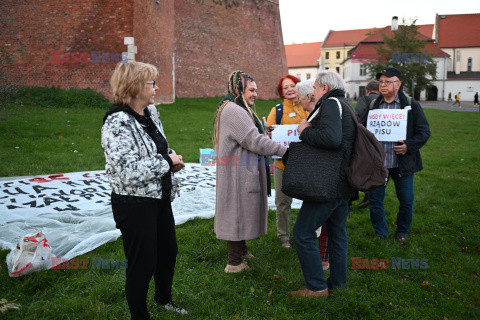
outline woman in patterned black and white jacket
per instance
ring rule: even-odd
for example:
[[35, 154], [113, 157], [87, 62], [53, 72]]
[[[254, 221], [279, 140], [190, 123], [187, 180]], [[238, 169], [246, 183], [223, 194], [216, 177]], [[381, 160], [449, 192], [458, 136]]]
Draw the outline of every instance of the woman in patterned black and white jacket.
[[155, 80], [158, 74], [156, 67], [140, 62], [118, 63], [110, 81], [115, 103], [107, 112], [103, 120], [102, 135], [102, 145], [106, 160], [106, 170], [112, 190], [111, 202], [114, 219], [123, 236], [123, 245], [127, 262], [125, 293], [132, 319], [150, 319], [146, 303], [149, 283], [153, 275], [155, 280], [155, 293], [154, 302], [168, 310], [186, 314], [186, 310], [175, 304], [172, 300], [171, 293], [174, 271], [178, 249], [176, 240], [175, 227], [171, 204], [172, 182], [171, 173], [179, 171], [185, 166], [181, 156], [176, 154], [169, 147], [156, 108], [152, 106], [157, 88]]

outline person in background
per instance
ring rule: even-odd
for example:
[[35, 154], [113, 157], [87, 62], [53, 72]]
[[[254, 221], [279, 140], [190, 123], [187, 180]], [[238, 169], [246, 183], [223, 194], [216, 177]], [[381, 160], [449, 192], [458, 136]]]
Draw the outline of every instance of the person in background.
[[362, 123], [365, 127], [366, 125], [370, 102], [378, 98], [379, 94], [379, 82], [376, 80], [370, 80], [367, 84], [365, 89], [366, 95], [361, 97], [358, 101], [355, 107], [355, 112], [359, 115], [361, 124]]
[[305, 111], [309, 112], [309, 113], [314, 109], [315, 105], [315, 98], [313, 92], [314, 92], [313, 88], [315, 80], [316, 79], [310, 79], [302, 81], [301, 81], [295, 84], [298, 92], [298, 101]]
[[[400, 140], [396, 142], [381, 142], [386, 154], [385, 165], [388, 169], [389, 177], [394, 182], [399, 205], [396, 222], [396, 242], [402, 245], [405, 241], [410, 228], [413, 218], [414, 186], [414, 174], [423, 169], [422, 161], [419, 150], [428, 140], [430, 136], [429, 125], [421, 106], [418, 102], [412, 99], [411, 104], [401, 88], [402, 73], [394, 67], [385, 67], [377, 76], [380, 86], [380, 95], [375, 101], [372, 109], [401, 109], [408, 110], [406, 140]], [[388, 237], [388, 226], [385, 213], [384, 202], [386, 186], [375, 189], [369, 192], [370, 217], [375, 232], [375, 236], [384, 239]]]
[[[272, 108], [267, 120], [267, 125], [270, 131], [274, 125], [297, 124], [308, 117], [308, 113], [298, 101], [299, 97], [296, 85], [301, 80], [291, 75], [287, 75], [281, 78], [277, 86], [277, 91], [280, 97], [284, 102]], [[282, 178], [284, 167], [281, 159], [275, 159], [274, 164], [275, 203], [276, 207], [277, 236], [280, 240], [283, 248], [290, 249], [290, 222], [292, 198], [287, 196], [281, 191], [282, 185]]]
[[[293, 234], [297, 254], [305, 280], [305, 286], [298, 290], [290, 293], [294, 296], [325, 298], [329, 296], [329, 289], [345, 287], [347, 278], [347, 242], [346, 221], [349, 209], [349, 200], [355, 193], [348, 183], [343, 168], [338, 182], [337, 193], [334, 200], [326, 202], [319, 202], [303, 201], [295, 223]], [[309, 121], [303, 119], [298, 128], [301, 141], [313, 147], [331, 150], [342, 150], [342, 160], [346, 166], [350, 164], [351, 152], [355, 136], [355, 124], [350, 112], [348, 102], [345, 98], [345, 82], [334, 70], [325, 70], [318, 73], [314, 84], [315, 108], [309, 116]], [[317, 237], [316, 230], [324, 224], [328, 235], [328, 246], [330, 253], [330, 277], [326, 282], [321, 259], [316, 242]], [[344, 102], [341, 106], [332, 97]], [[316, 167], [310, 170], [324, 170], [324, 168]]]
[[[379, 94], [379, 82], [376, 80], [371, 80], [367, 83], [366, 90], [366, 95], [360, 98], [355, 107], [355, 112], [359, 115], [360, 121], [366, 128], [367, 125], [367, 119], [370, 103], [374, 100], [378, 98]], [[358, 208], [361, 209], [367, 208], [369, 205], [368, 196], [368, 192], [365, 191], [363, 200], [358, 204]]]
[[479, 96], [477, 91], [474, 96], [474, 107], [476, 106], [480, 106], [479, 103]]
[[[298, 83], [296, 85], [299, 95], [299, 101], [303, 108], [310, 113], [314, 109], [315, 105], [314, 88], [315, 79], [308, 79], [310, 80], [305, 80]], [[322, 262], [322, 266], [323, 270], [329, 270], [328, 247], [327, 245], [328, 241], [328, 237], [327, 237], [325, 224], [321, 226], [320, 233], [318, 237], [319, 248]], [[317, 232], [318, 235], [318, 229]]]
[[268, 209], [267, 196], [270, 190], [270, 174], [267, 156], [274, 155], [282, 156], [286, 151], [285, 147], [271, 140], [265, 135], [264, 128], [254, 109], [254, 101], [257, 97], [257, 87], [253, 78], [242, 71], [236, 71], [229, 75], [227, 94], [218, 107], [214, 121], [213, 136], [213, 142], [217, 157], [216, 203], [215, 212], [214, 230], [218, 239], [227, 240], [228, 260], [224, 272], [229, 273], [237, 273], [249, 268], [244, 258], [254, 258], [247, 248], [246, 240], [254, 239], [267, 232], [267, 217]]
[[452, 107], [458, 104], [459, 107], [461, 107], [460, 102], [460, 92], [458, 92], [455, 96], [455, 101], [452, 105]]
[[149, 108], [154, 102], [155, 95], [158, 88], [155, 80], [158, 74], [157, 68], [149, 64], [137, 62], [118, 63], [110, 81], [113, 90], [114, 104], [105, 114], [101, 134], [101, 142], [106, 161], [106, 171], [112, 191], [111, 202], [114, 219], [122, 234], [123, 245], [127, 263], [125, 292], [132, 319], [150, 319], [147, 308], [146, 299], [150, 281], [153, 275], [155, 282], [155, 291], [154, 302], [168, 310], [187, 315], [186, 310], [172, 301], [172, 285], [178, 249], [171, 203], [172, 197], [172, 173], [181, 170], [185, 165], [181, 156], [176, 154], [170, 149], [161, 124], [153, 113], [158, 113], [155, 107]]

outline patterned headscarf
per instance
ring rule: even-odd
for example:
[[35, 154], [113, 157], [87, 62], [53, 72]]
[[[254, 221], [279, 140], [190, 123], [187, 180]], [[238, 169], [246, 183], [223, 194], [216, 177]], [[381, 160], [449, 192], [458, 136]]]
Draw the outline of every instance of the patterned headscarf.
[[217, 109], [213, 125], [213, 133], [212, 140], [214, 147], [215, 151], [217, 151], [218, 137], [218, 133], [219, 121], [222, 110], [226, 106], [228, 102], [233, 102], [238, 105], [245, 109], [250, 115], [254, 121], [256, 126], [261, 134], [265, 132], [262, 124], [258, 116], [255, 111], [254, 106], [249, 107], [243, 95], [244, 90], [247, 85], [248, 81], [255, 81], [253, 78], [242, 71], [235, 71], [230, 74], [227, 85], [227, 94], [220, 103]]

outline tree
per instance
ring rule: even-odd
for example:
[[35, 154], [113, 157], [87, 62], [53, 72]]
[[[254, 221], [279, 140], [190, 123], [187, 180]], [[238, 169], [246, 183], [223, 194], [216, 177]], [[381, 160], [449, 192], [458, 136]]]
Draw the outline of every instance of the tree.
[[436, 67], [431, 55], [427, 52], [422, 52], [422, 49], [428, 44], [428, 39], [420, 35], [418, 31], [418, 26], [415, 25], [416, 20], [413, 20], [409, 26], [404, 18], [402, 25], [399, 26], [398, 30], [393, 32], [393, 36], [389, 36], [386, 32], [382, 34], [383, 40], [383, 44], [379, 44], [376, 48], [379, 58], [377, 62], [364, 63], [372, 79], [384, 68], [388, 66], [394, 67], [401, 71], [403, 78], [402, 85], [407, 93], [414, 97], [414, 92], [418, 94], [421, 91], [432, 85], [432, 81], [436, 80]]

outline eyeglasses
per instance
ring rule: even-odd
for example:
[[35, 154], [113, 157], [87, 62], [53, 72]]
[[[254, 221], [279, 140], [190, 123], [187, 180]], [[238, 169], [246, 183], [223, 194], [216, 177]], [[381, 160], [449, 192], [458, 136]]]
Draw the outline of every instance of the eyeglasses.
[[150, 84], [152, 84], [154, 88], [156, 84], [156, 81], [154, 80], [152, 81], [148, 81], [145, 83]]
[[387, 85], [387, 86], [391, 85], [396, 82], [400, 82], [398, 80], [396, 81], [390, 81], [387, 80], [383, 81], [379, 81], [379, 84], [382, 85]]

